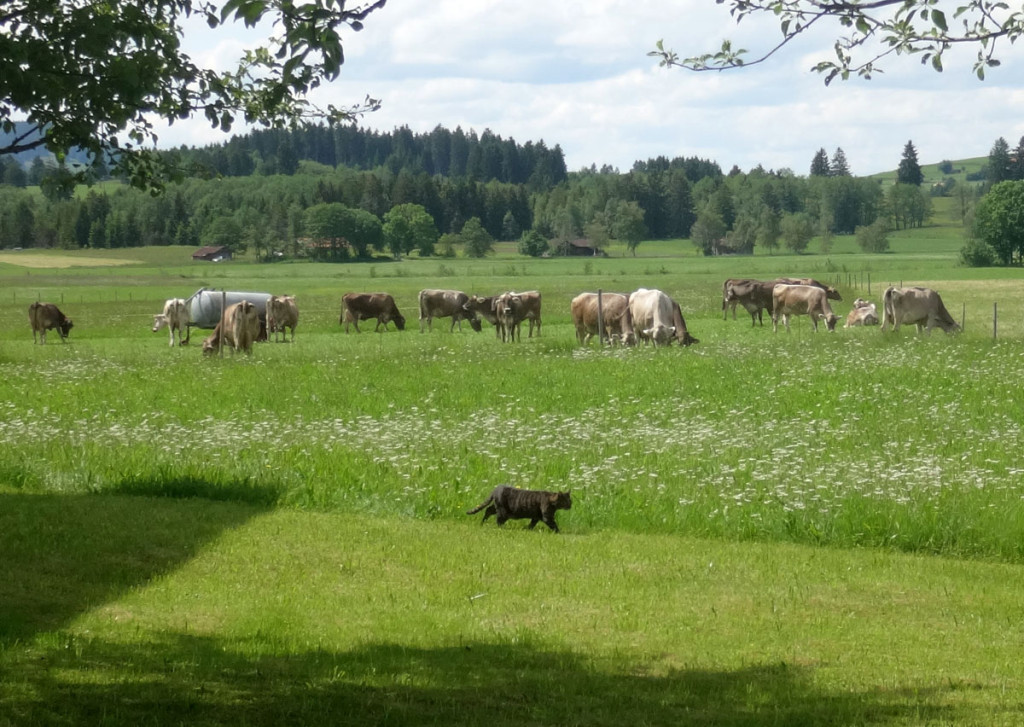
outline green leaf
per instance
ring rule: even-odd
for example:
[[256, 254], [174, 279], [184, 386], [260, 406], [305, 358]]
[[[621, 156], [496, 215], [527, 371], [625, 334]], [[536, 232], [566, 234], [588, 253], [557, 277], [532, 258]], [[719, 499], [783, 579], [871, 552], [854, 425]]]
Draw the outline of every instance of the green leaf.
[[932, 57], [932, 67], [938, 72], [942, 72], [943, 70], [941, 58], [941, 54], [937, 54]]
[[940, 9], [933, 9], [931, 13], [931, 19], [935, 26], [945, 33], [948, 30], [945, 15]]

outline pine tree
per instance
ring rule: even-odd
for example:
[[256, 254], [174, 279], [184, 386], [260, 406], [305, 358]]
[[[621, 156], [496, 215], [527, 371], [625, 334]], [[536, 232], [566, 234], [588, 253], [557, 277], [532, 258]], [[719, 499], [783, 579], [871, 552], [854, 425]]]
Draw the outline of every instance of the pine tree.
[[841, 177], [839, 176], [847, 177], [851, 176], [851, 174], [845, 154], [841, 147], [837, 147], [832, 157], [830, 164], [830, 170], [831, 176]]
[[912, 141], [908, 141], [904, 148], [903, 154], [897, 170], [897, 182], [903, 184], [910, 184], [919, 187], [923, 182], [923, 173], [918, 162], [916, 149], [914, 147]]
[[988, 156], [987, 179], [991, 185], [1012, 179], [1011, 159], [1010, 150], [1007, 142], [1002, 136], [994, 142]]
[[821, 176], [823, 177], [830, 176], [831, 170], [828, 155], [824, 148], [820, 148], [815, 154], [812, 160], [810, 168], [810, 176]]

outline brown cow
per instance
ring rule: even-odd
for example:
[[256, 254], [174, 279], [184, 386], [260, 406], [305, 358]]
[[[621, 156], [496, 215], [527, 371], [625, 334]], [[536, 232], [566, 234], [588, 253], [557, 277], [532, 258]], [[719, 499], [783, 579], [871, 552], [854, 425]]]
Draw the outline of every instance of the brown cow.
[[945, 307], [938, 293], [933, 290], [921, 287], [900, 288], [888, 287], [883, 296], [883, 314], [881, 330], [885, 332], [887, 324], [891, 326], [893, 331], [897, 331], [902, 323], [916, 324], [918, 333], [925, 329], [929, 334], [934, 327], [938, 327], [947, 333], [955, 332], [961, 329]]
[[[629, 296], [617, 293], [601, 293], [601, 308], [605, 339], [611, 342], [619, 341], [625, 345], [636, 345], [636, 337], [629, 305]], [[587, 345], [592, 337], [598, 333], [598, 297], [596, 293], [584, 293], [578, 295], [571, 302], [571, 314], [580, 345]]]
[[35, 344], [38, 335], [40, 344], [46, 344], [46, 331], [56, 328], [63, 342], [65, 341], [74, 323], [57, 308], [56, 304], [35, 302], [29, 306], [28, 314], [33, 333], [33, 339]]
[[699, 343], [699, 339], [697, 339], [688, 332], [686, 324], [681, 312], [680, 305], [674, 299], [670, 299], [673, 307], [673, 326], [675, 330], [675, 337], [678, 343], [683, 346], [687, 346]]
[[763, 314], [765, 310], [771, 312], [773, 306], [772, 291], [776, 282], [747, 279], [741, 280], [725, 281], [723, 309], [726, 304], [732, 305], [734, 310], [737, 303], [750, 313], [753, 326], [759, 323], [763, 326]]
[[440, 318], [451, 317], [451, 332], [457, 323], [461, 332], [461, 320], [468, 320], [471, 327], [477, 332], [481, 331], [481, 323], [475, 312], [466, 306], [470, 299], [466, 293], [457, 290], [425, 289], [419, 292], [419, 316], [421, 333], [424, 333], [424, 320], [428, 329], [432, 330], [432, 319], [436, 317]]
[[817, 287], [825, 291], [827, 298], [831, 300], [842, 301], [842, 297], [837, 289], [831, 286], [828, 286], [814, 279], [808, 278], [779, 278], [774, 281], [776, 284], [803, 285]]
[[271, 296], [266, 305], [266, 326], [268, 337], [272, 332], [276, 343], [278, 339], [278, 333], [280, 333], [282, 342], [286, 340], [287, 328], [291, 328], [291, 341], [294, 342], [295, 331], [298, 321], [298, 311], [294, 296]]
[[405, 327], [405, 319], [399, 311], [392, 295], [385, 293], [348, 293], [343, 296], [341, 316], [339, 322], [343, 323], [348, 334], [350, 322], [354, 325], [357, 333], [361, 332], [358, 325], [358, 320], [376, 319], [375, 332], [379, 330], [382, 323], [386, 331], [388, 322], [394, 320], [397, 330], [402, 331]]
[[496, 331], [496, 337], [500, 337], [501, 333], [498, 323], [498, 318], [495, 309], [494, 302], [498, 296], [491, 296], [483, 297], [474, 295], [470, 297], [465, 307], [476, 315], [486, 320], [494, 326]]
[[216, 326], [212, 334], [204, 340], [202, 349], [205, 356], [216, 352], [221, 344], [231, 346], [234, 352], [241, 350], [248, 354], [252, 353], [252, 343], [258, 339], [261, 328], [257, 307], [248, 300], [243, 300], [228, 307], [225, 311], [222, 319]]
[[815, 333], [818, 329], [818, 318], [825, 320], [828, 331], [834, 331], [838, 318], [832, 311], [828, 302], [826, 291], [819, 287], [812, 286], [779, 284], [773, 287], [773, 310], [772, 314], [773, 330], [777, 332], [778, 318], [782, 316], [786, 329], [790, 331], [789, 320], [790, 315], [810, 315]]
[[523, 320], [530, 320], [529, 336], [532, 337], [535, 323], [539, 337], [541, 322], [541, 294], [536, 291], [531, 291], [519, 293], [510, 291], [495, 297], [493, 305], [497, 322], [498, 332], [503, 341], [521, 340], [520, 327]]
[[733, 286], [746, 286], [757, 281], [753, 279], [730, 279], [725, 280], [723, 284], [723, 296], [722, 300], [723, 320], [726, 320], [728, 315], [728, 308], [732, 310], [734, 320], [736, 320], [736, 307], [740, 302], [739, 298], [730, 295], [730, 291]]

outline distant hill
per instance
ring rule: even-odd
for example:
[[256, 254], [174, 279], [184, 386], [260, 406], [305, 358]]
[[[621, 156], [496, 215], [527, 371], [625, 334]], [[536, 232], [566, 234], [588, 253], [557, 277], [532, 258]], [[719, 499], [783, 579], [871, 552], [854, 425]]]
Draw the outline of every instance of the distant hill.
[[[6, 156], [12, 157], [25, 167], [30, 166], [35, 158], [41, 157], [45, 160], [55, 161], [55, 156], [43, 146], [33, 149]], [[13, 132], [5, 133], [0, 128], [0, 147], [5, 146], [32, 128], [28, 122], [15, 122], [15, 128]], [[70, 151], [66, 159], [70, 162], [80, 163], [87, 166], [91, 165], [91, 157], [88, 152], [79, 148], [75, 148]], [[34, 136], [29, 137], [29, 141], [40, 138], [37, 132]]]
[[[929, 186], [950, 177], [960, 183], [967, 182], [966, 176], [980, 171], [988, 164], [988, 156], [956, 160], [948, 160], [952, 163], [953, 171], [950, 175], [943, 172], [938, 168], [942, 161], [931, 164], [922, 164], [921, 168], [924, 175], [924, 185]], [[895, 183], [897, 176], [897, 170], [893, 170], [872, 175], [869, 177], [888, 183]]]

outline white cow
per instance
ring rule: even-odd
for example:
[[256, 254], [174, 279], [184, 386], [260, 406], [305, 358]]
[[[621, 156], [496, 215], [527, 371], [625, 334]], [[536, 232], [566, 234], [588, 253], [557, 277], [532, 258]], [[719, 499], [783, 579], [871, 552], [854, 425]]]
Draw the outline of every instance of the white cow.
[[892, 326], [893, 331], [897, 330], [901, 324], [916, 324], [918, 333], [925, 329], [930, 334], [932, 328], [938, 327], [947, 333], [959, 331], [960, 327], [954, 320], [945, 307], [937, 291], [922, 287], [900, 288], [888, 287], [883, 296], [883, 314], [881, 330], [886, 330], [887, 324]]
[[629, 295], [629, 306], [634, 328], [638, 337], [646, 343], [651, 341], [656, 346], [669, 344], [675, 335], [673, 302], [668, 295], [659, 290], [641, 288]]
[[162, 313], [154, 315], [152, 332], [157, 332], [166, 326], [169, 330], [169, 346], [174, 347], [175, 330], [178, 334], [179, 345], [187, 345], [189, 338], [190, 309], [184, 299], [176, 298], [166, 300]]
[[787, 331], [790, 330], [789, 319], [790, 315], [808, 315], [812, 321], [814, 331], [818, 331], [818, 319], [824, 319], [828, 331], [834, 331], [838, 319], [831, 309], [827, 297], [826, 291], [821, 288], [807, 285], [796, 285], [776, 284], [773, 289], [773, 311], [772, 315], [773, 331], [777, 332], [778, 318], [782, 317]]

